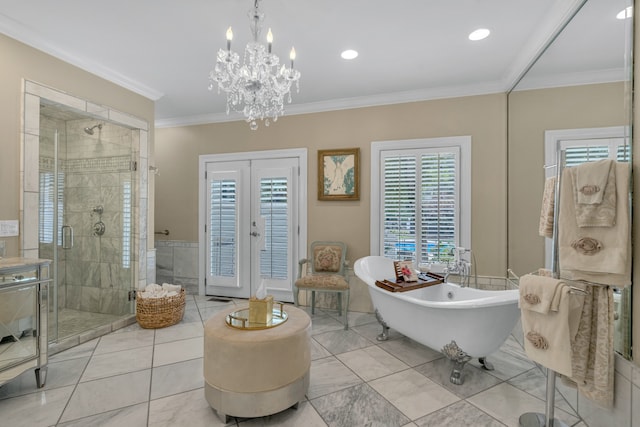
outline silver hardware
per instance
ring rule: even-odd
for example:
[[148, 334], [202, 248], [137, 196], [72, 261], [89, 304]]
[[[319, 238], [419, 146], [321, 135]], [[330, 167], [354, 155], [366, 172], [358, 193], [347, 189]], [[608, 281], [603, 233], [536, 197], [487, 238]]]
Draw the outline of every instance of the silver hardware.
[[104, 235], [106, 229], [105, 225], [101, 220], [93, 225], [93, 235], [96, 236], [100, 236]]
[[253, 231], [255, 232], [251, 232], [250, 235], [254, 237], [256, 237], [260, 236], [260, 233]]
[[136, 298], [137, 294], [135, 290], [129, 290], [128, 293], [128, 301], [132, 301], [137, 299]]
[[383, 330], [376, 338], [377, 341], [387, 341], [388, 339], [388, 335], [389, 327], [387, 323], [384, 320], [378, 309], [375, 309], [375, 314], [376, 320], [380, 323], [383, 328]]
[[91, 210], [92, 213], [97, 213], [98, 215], [102, 215], [104, 211], [104, 209], [102, 205], [95, 205]]
[[61, 227], [62, 235], [62, 249], [70, 249], [73, 247], [74, 243], [74, 236], [73, 227], [69, 226], [70, 225], [66, 225]]
[[[166, 229], [162, 231], [155, 231], [154, 234], [158, 234], [168, 236], [170, 233], [168, 229]], [[205, 231], [206, 233], [206, 228]]]

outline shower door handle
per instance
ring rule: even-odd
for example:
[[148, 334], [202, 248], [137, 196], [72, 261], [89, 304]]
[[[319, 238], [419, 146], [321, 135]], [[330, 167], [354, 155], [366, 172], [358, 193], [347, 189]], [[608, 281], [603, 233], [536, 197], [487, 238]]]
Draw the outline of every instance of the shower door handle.
[[73, 227], [72, 227], [68, 225], [64, 225], [66, 226], [62, 226], [62, 249], [70, 249], [73, 247], [74, 243], [74, 236]]

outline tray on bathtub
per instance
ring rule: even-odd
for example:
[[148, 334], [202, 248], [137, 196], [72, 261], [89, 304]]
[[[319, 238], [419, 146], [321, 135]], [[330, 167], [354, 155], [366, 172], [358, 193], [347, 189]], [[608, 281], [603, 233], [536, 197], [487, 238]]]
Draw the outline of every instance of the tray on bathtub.
[[376, 286], [391, 292], [404, 292], [426, 287], [442, 283], [444, 281], [442, 276], [429, 274], [425, 275], [421, 274], [417, 282], [411, 282], [384, 280], [375, 282]]

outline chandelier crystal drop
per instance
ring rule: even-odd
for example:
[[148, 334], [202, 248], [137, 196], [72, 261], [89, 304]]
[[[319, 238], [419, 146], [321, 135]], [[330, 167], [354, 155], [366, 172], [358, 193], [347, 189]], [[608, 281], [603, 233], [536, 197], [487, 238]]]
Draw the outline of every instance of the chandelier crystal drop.
[[227, 115], [232, 110], [244, 115], [252, 130], [256, 130], [258, 126], [257, 120], [262, 120], [266, 126], [275, 121], [284, 113], [284, 98], [287, 97], [287, 102], [291, 103], [291, 87], [294, 82], [299, 93], [299, 84], [300, 72], [293, 67], [296, 54], [293, 47], [290, 53], [290, 67], [280, 63], [278, 56], [272, 53], [273, 34], [269, 28], [267, 35], [267, 45], [258, 42], [264, 20], [264, 16], [259, 9], [259, 0], [255, 0], [254, 8], [248, 12], [253, 40], [246, 45], [242, 64], [239, 54], [231, 50], [231, 42], [233, 38], [233, 33], [231, 27], [227, 30], [227, 41], [226, 50], [221, 48], [218, 52], [215, 66], [209, 76], [209, 91], [217, 85], [219, 94], [221, 90], [226, 92], [227, 99], [226, 108]]

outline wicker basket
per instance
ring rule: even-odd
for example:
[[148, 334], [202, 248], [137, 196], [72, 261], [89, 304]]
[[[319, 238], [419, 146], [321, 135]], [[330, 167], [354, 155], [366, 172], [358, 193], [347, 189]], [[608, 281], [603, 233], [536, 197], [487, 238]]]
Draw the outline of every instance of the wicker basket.
[[173, 325], [181, 321], [184, 315], [185, 301], [185, 291], [183, 287], [178, 295], [169, 297], [157, 298], [141, 298], [138, 290], [136, 297], [136, 319], [138, 323], [142, 328], [151, 329], [161, 328]]

